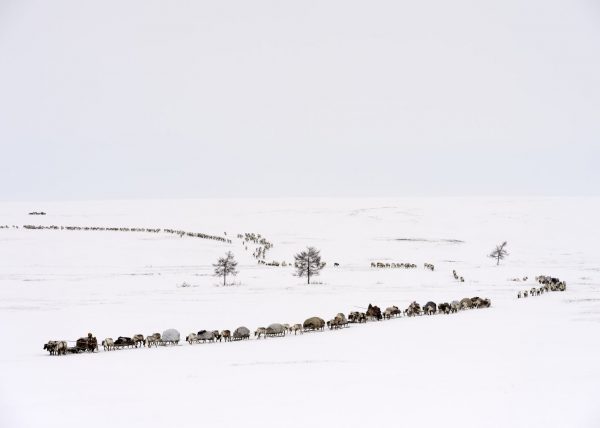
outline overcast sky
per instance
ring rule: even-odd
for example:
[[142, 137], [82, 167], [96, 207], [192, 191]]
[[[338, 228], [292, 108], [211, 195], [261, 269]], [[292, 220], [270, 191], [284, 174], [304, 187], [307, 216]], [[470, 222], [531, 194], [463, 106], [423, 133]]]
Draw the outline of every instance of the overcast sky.
[[600, 4], [597, 0], [407, 1], [352, 0], [278, 1], [166, 1], [0, 0], [0, 200], [81, 199], [186, 197], [493, 195], [600, 195]]

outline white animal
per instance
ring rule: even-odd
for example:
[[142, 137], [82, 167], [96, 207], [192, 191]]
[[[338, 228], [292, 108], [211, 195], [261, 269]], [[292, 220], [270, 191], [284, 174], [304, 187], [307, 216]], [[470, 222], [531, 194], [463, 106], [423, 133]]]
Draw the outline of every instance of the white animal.
[[66, 341], [58, 341], [56, 344], [56, 354], [59, 355], [66, 355], [67, 349], [68, 346]]
[[112, 338], [107, 338], [102, 341], [102, 343], [103, 349], [106, 351], [114, 350], [114, 342]]
[[290, 328], [290, 332], [292, 332], [293, 331], [295, 335], [299, 332], [301, 333], [299, 334], [303, 334], [303, 328], [301, 324], [295, 324]]

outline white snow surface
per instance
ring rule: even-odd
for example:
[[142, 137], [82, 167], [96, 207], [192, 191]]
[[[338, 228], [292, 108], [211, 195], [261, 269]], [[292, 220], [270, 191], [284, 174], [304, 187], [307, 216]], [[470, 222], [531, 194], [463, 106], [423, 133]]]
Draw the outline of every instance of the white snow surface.
[[[417, 198], [342, 200], [328, 199], [123, 201], [18, 203], [0, 203], [0, 225], [25, 224], [170, 228], [230, 237], [232, 244], [165, 234], [88, 231], [0, 229], [0, 427], [142, 426], [147, 427], [345, 427], [386, 426], [535, 427], [600, 427], [600, 227], [600, 198]], [[148, 334], [175, 327], [184, 337], [191, 332], [248, 326], [251, 330], [274, 323], [301, 323], [311, 315], [330, 319], [337, 313], [363, 309], [370, 303], [405, 308], [412, 301], [437, 303], [475, 296], [491, 298], [492, 308], [369, 323], [340, 330], [238, 342], [135, 349], [51, 357], [41, 348], [49, 339], [73, 341], [91, 332], [99, 339]], [[312, 286], [294, 275], [291, 267], [259, 266], [235, 235], [246, 232], [260, 233], [275, 245], [266, 260], [292, 261], [294, 253], [310, 245], [319, 248], [327, 266]], [[567, 290], [519, 300], [516, 293], [534, 286], [535, 275], [553, 275], [567, 281]], [[225, 288], [212, 274], [212, 264], [229, 249], [236, 255], [240, 274]], [[499, 266], [486, 255], [502, 240], [508, 240], [509, 257]], [[418, 269], [371, 269], [371, 261], [416, 262]], [[465, 277], [465, 284], [454, 281], [452, 269]], [[423, 262], [435, 263], [435, 272], [423, 269]], [[28, 216], [34, 209], [49, 213], [45, 216]], [[527, 282], [514, 282], [509, 279], [526, 276]]]

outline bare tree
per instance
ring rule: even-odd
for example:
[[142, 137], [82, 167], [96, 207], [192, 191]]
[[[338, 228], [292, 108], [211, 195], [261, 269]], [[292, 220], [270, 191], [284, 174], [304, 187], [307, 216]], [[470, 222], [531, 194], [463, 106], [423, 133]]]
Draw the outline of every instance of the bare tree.
[[319, 275], [320, 270], [325, 266], [325, 262], [321, 262], [320, 251], [313, 247], [308, 247], [307, 250], [295, 255], [295, 261], [296, 275], [300, 277], [307, 276], [308, 280], [309, 285], [311, 276]]
[[234, 256], [230, 251], [226, 253], [225, 257], [221, 257], [213, 266], [215, 268], [214, 273], [215, 276], [223, 276], [223, 285], [226, 286], [226, 278], [229, 274], [234, 276], [238, 273], [237, 269], [236, 271], [237, 263], [234, 258]]
[[509, 255], [505, 248], [507, 246], [507, 242], [505, 241], [501, 244], [496, 246], [495, 250], [493, 250], [489, 257], [496, 259], [497, 263], [499, 266], [499, 262]]

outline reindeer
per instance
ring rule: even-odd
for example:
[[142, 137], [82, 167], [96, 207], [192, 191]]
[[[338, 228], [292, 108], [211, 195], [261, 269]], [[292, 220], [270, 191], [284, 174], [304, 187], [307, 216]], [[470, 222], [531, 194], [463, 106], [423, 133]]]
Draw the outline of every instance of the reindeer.
[[102, 344], [104, 351], [109, 351], [114, 350], [114, 342], [112, 338], [104, 338], [106, 339], [102, 341]]

